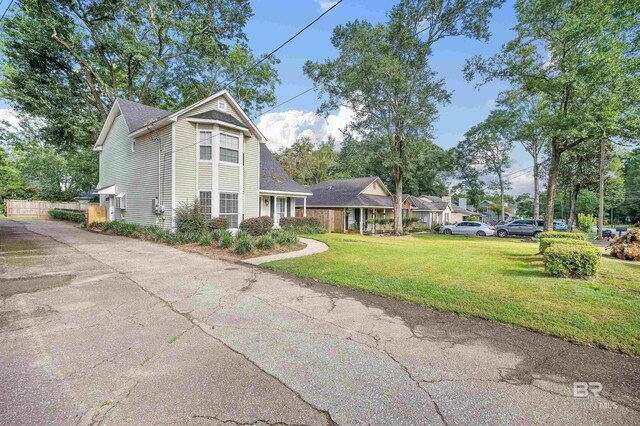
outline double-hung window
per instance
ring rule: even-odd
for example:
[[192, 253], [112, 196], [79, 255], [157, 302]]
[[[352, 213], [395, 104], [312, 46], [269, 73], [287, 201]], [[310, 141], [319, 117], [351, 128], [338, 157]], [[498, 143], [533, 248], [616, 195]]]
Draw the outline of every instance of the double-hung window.
[[239, 163], [239, 138], [237, 137], [225, 134], [220, 134], [220, 161], [235, 163]]
[[226, 217], [229, 222], [229, 228], [234, 229], [238, 229], [238, 218], [239, 214], [238, 199], [238, 193], [230, 193], [220, 192], [220, 217]]
[[199, 131], [199, 160], [212, 160], [212, 132], [208, 131]]
[[212, 195], [211, 191], [200, 191], [199, 196], [199, 200], [201, 211], [201, 212], [209, 217], [211, 217], [212, 211]]

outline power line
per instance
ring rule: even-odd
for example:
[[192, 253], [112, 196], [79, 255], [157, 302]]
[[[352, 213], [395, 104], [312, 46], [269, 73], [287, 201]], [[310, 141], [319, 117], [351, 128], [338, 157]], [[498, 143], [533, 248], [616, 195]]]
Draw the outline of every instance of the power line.
[[240, 78], [245, 75], [250, 71], [254, 69], [263, 62], [275, 54], [279, 50], [290, 42], [303, 32], [314, 24], [318, 21], [342, 2], [344, 0], [339, 0], [320, 15], [315, 19], [300, 30], [280, 45], [275, 49], [265, 56], [231, 81], [227, 83], [227, 81], [223, 82], [222, 85], [225, 88], [236, 81]]
[[[316, 88], [316, 86], [312, 86], [314, 87], [309, 88], [298, 94], [288, 99], [273, 107], [266, 111], [261, 112], [260, 116], [261, 115], [268, 113], [291, 101], [307, 93]], [[258, 117], [254, 117], [254, 119], [256, 118]]]
[[5, 16], [12, 5], [14, 1], [15, 0], [11, 0], [9, 4], [0, 18], [0, 22], [3, 18], [4, 19]]

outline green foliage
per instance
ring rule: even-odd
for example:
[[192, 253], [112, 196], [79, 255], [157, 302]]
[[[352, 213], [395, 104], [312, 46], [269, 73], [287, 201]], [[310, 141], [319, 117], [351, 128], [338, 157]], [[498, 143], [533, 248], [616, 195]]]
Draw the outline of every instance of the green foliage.
[[253, 241], [250, 235], [246, 232], [241, 230], [237, 234], [235, 240], [235, 252], [238, 254], [245, 254], [251, 252], [254, 248]]
[[596, 275], [600, 267], [601, 255], [598, 249], [592, 246], [585, 246], [565, 244], [554, 244], [545, 250], [544, 257], [544, 263], [546, 272], [554, 276], [576, 278], [588, 277]]
[[272, 236], [270, 235], [262, 235], [256, 240], [255, 247], [260, 250], [267, 250], [273, 248], [276, 244]]
[[214, 217], [216, 218], [209, 219], [207, 223], [207, 227], [209, 230], [213, 232], [219, 230], [225, 230], [229, 228], [229, 222], [228, 218], [224, 217]]
[[273, 237], [277, 244], [284, 246], [291, 246], [297, 244], [297, 236], [295, 232], [289, 229], [275, 229], [271, 231], [270, 235]]
[[321, 234], [326, 232], [326, 229], [321, 226], [319, 221], [315, 218], [309, 217], [286, 217], [280, 219], [280, 225], [282, 229], [290, 230], [297, 234]]
[[466, 218], [467, 221], [480, 221], [480, 218], [479, 217], [474, 215], [471, 215]]
[[234, 242], [233, 236], [231, 232], [227, 230], [221, 230], [223, 231], [218, 231], [219, 233], [219, 243], [220, 247], [226, 249], [232, 247]]
[[[544, 254], [546, 249], [553, 245], [559, 244], [561, 245], [565, 244], [566, 245], [580, 246], [589, 247], [593, 245], [591, 243], [582, 239], [560, 238], [552, 238], [546, 237], [548, 238], [540, 239], [539, 245], [540, 253]], [[574, 233], [569, 235], [575, 235]]]
[[308, 185], [316, 184], [329, 178], [336, 170], [339, 154], [334, 150], [335, 144], [334, 138], [330, 136], [327, 141], [316, 144], [310, 138], [305, 136], [297, 139], [290, 147], [282, 148], [275, 156], [289, 176], [295, 181], [301, 184]]
[[414, 224], [420, 221], [420, 217], [416, 216], [413, 216], [409, 217], [403, 217], [402, 220], [403, 224], [406, 226], [413, 224]]
[[48, 211], [48, 215], [55, 219], [64, 220], [70, 221], [78, 223], [84, 223], [84, 212], [76, 210], [57, 209], [53, 209]]
[[200, 204], [197, 202], [181, 203], [175, 210], [176, 228], [178, 233], [185, 235], [200, 235], [208, 231], [208, 223], [210, 222], [201, 210]]
[[244, 220], [240, 223], [240, 230], [245, 231], [252, 236], [259, 236], [267, 234], [273, 227], [273, 219], [268, 216], [260, 216], [262, 217], [248, 218]]
[[[326, 113], [344, 105], [353, 112], [353, 120], [346, 129], [346, 139], [351, 145], [365, 140], [372, 155], [384, 160], [383, 168], [393, 176], [394, 190], [399, 200], [402, 196], [402, 174], [424, 155], [422, 149], [425, 140], [429, 140], [432, 127], [438, 112], [438, 106], [450, 102], [450, 96], [442, 79], [436, 78], [429, 61], [435, 43], [446, 37], [461, 36], [473, 38], [488, 38], [488, 23], [492, 8], [502, 4], [504, 0], [486, 0], [467, 2], [462, 7], [456, 2], [426, 2], [419, 0], [405, 0], [394, 6], [388, 13], [389, 20], [381, 25], [358, 20], [336, 27], [331, 42], [338, 52], [337, 57], [321, 63], [308, 61], [304, 66], [304, 72], [318, 87], [325, 99], [319, 110]], [[416, 32], [417, 27], [427, 35], [421, 38]], [[403, 233], [400, 221], [396, 233]]]
[[578, 216], [578, 226], [580, 230], [586, 233], [592, 232], [592, 228], [597, 224], [597, 220], [595, 216], [589, 214], [585, 214], [579, 213]]

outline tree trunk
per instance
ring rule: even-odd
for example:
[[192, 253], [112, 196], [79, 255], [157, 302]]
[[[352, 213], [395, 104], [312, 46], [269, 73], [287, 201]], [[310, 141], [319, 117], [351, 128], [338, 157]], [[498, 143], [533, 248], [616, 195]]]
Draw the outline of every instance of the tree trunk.
[[499, 175], [499, 179], [500, 199], [501, 207], [500, 216], [500, 220], [503, 221], [505, 220], [505, 216], [504, 195], [504, 187], [503, 180], [501, 175]]
[[400, 165], [396, 164], [394, 167], [394, 177], [396, 192], [393, 202], [394, 202], [394, 234], [399, 235], [403, 235], [402, 210], [402, 187], [403, 171]]
[[534, 202], [533, 209], [534, 219], [538, 220], [540, 216], [540, 202], [539, 179], [539, 175], [540, 171], [539, 170], [540, 166], [538, 162], [538, 155], [536, 152], [533, 157], [534, 164], [533, 168], [534, 184]]
[[545, 212], [544, 229], [546, 231], [552, 231], [553, 227], [555, 200], [561, 153], [561, 152], [558, 148], [558, 141], [553, 140], [551, 146], [551, 153], [549, 174], [547, 186], [546, 213]]
[[570, 199], [570, 205], [569, 216], [567, 225], [570, 232], [573, 231], [574, 224], [576, 220], [576, 210], [577, 200], [579, 189], [578, 185], [572, 184], [571, 188]]
[[603, 137], [600, 142], [600, 152], [599, 175], [599, 202], [598, 219], [598, 223], [597, 238], [602, 239], [603, 232], [604, 218], [604, 201], [605, 179], [605, 172], [606, 150], [606, 139]]

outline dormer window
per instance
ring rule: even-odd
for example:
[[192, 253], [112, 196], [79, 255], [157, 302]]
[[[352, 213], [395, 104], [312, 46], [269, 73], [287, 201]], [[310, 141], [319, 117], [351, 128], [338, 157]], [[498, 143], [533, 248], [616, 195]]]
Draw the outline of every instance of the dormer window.
[[217, 104], [217, 109], [221, 111], [225, 111], [227, 110], [227, 106], [225, 102], [223, 101], [218, 101]]

